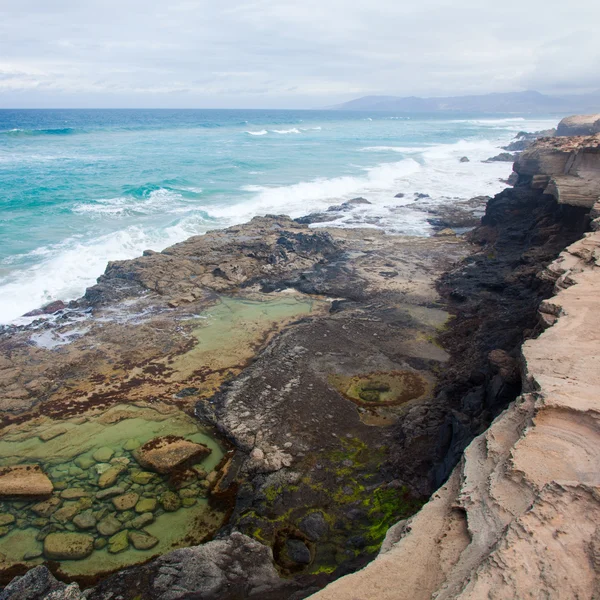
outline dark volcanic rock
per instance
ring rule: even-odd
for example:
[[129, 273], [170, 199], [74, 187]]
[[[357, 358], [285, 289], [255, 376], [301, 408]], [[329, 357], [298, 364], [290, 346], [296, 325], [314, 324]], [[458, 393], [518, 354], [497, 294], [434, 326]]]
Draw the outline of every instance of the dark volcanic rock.
[[0, 600], [82, 600], [83, 598], [76, 583], [70, 585], [57, 581], [45, 566], [38, 566], [27, 572], [24, 576], [15, 578], [4, 590], [0, 592]]
[[145, 600], [174, 600], [193, 598], [200, 600], [238, 600], [242, 598], [255, 598], [259, 600], [273, 600], [286, 599], [298, 589], [298, 585], [291, 581], [280, 578], [273, 564], [272, 554], [269, 548], [240, 533], [232, 533], [229, 537], [212, 541], [202, 545], [173, 551], [142, 567], [127, 570], [110, 577], [98, 585], [88, 596], [88, 600], [109, 600], [119, 596], [125, 600], [141, 597]]
[[521, 391], [513, 363], [524, 337], [538, 331], [537, 309], [541, 301], [552, 294], [552, 284], [535, 276], [565, 247], [581, 237], [586, 224], [584, 208], [558, 205], [552, 197], [526, 187], [508, 188], [489, 201], [481, 225], [470, 234], [471, 240], [482, 249], [439, 280], [439, 289], [447, 299], [455, 316], [450, 328], [441, 338], [445, 348], [451, 352], [452, 358], [442, 375], [437, 398], [427, 406], [421, 405], [411, 409], [397, 426], [390, 465], [397, 478], [419, 488], [424, 493], [431, 493], [444, 481], [458, 460], [465, 446], [488, 426], [491, 421]]
[[516, 155], [508, 152], [504, 152], [492, 157], [483, 162], [485, 162], [489, 163], [490, 162], [512, 162], [516, 159]]

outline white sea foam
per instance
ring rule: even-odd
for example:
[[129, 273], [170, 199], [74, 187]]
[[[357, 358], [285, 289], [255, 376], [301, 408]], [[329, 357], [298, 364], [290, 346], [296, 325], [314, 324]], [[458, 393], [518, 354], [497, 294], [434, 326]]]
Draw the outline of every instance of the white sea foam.
[[255, 136], [260, 136], [267, 135], [268, 133], [268, 131], [264, 129], [263, 130], [255, 131], [246, 131], [247, 134]]
[[273, 132], [279, 134], [300, 134], [301, 132], [296, 128], [290, 128], [292, 129], [280, 130], [274, 129]]
[[396, 146], [372, 146], [368, 147], [360, 148], [360, 151], [367, 152], [385, 152], [410, 153], [422, 152], [431, 147], [429, 146], [424, 147]]

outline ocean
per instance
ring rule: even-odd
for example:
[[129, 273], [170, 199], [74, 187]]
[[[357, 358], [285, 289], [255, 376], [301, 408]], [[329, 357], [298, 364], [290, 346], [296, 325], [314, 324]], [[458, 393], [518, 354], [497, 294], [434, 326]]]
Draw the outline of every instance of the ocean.
[[[57, 299], [68, 300], [80, 297], [104, 270], [108, 261], [136, 257], [146, 249], [161, 250], [188, 237], [249, 220], [255, 215], [284, 214], [299, 217], [361, 195], [370, 202], [326, 225], [344, 227], [377, 227], [393, 233], [427, 236], [431, 231], [424, 213], [410, 209], [416, 194], [428, 194], [434, 201], [447, 202], [500, 192], [512, 168], [511, 162], [483, 163], [522, 130], [533, 131], [555, 126], [557, 118], [451, 116], [329, 111], [255, 110], [0, 110], [0, 323], [11, 323], [26, 312]], [[459, 162], [466, 155], [470, 162]]]

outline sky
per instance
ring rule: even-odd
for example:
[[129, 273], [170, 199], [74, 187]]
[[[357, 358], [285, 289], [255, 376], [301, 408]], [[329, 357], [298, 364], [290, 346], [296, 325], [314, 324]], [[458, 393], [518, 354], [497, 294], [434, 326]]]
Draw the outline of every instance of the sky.
[[257, 108], [320, 108], [366, 95], [437, 96], [530, 90], [556, 94], [600, 91], [600, 1], [580, 0], [574, 5], [563, 0], [250, 0], [0, 0], [0, 108], [55, 107]]

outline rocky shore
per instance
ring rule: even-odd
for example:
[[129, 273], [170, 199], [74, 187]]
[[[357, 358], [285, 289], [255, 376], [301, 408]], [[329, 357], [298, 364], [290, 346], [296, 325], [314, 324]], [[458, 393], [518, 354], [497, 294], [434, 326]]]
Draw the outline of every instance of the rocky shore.
[[[515, 185], [490, 200], [480, 198], [453, 208], [422, 203], [441, 235], [425, 238], [386, 235], [374, 229], [327, 229], [325, 214], [295, 221], [283, 216], [258, 217], [247, 224], [201, 236], [134, 260], [113, 263], [79, 302], [51, 307], [28, 327], [6, 328], [0, 336], [0, 405], [4, 425], [0, 437], [0, 567], [7, 585], [0, 599], [229, 599], [250, 598], [273, 599], [385, 597], [480, 597], [514, 564], [517, 550], [537, 560], [528, 574], [516, 573], [504, 597], [526, 597], [546, 568], [536, 535], [522, 534], [527, 526], [546, 536], [545, 520], [556, 529], [554, 557], [595, 544], [590, 523], [597, 522], [593, 460], [594, 377], [585, 378], [582, 348], [593, 371], [593, 296], [597, 266], [596, 233], [580, 239], [597, 213], [600, 137], [542, 138], [518, 155]], [[588, 597], [570, 581], [590, 574], [582, 566], [561, 589], [558, 579], [544, 582], [552, 597]], [[589, 401], [570, 391], [579, 383], [589, 385]], [[465, 237], [454, 232], [475, 225], [485, 204], [482, 223]], [[552, 467], [555, 438], [564, 448]], [[554, 526], [569, 506], [569, 523]], [[573, 201], [571, 189], [587, 190]]]

